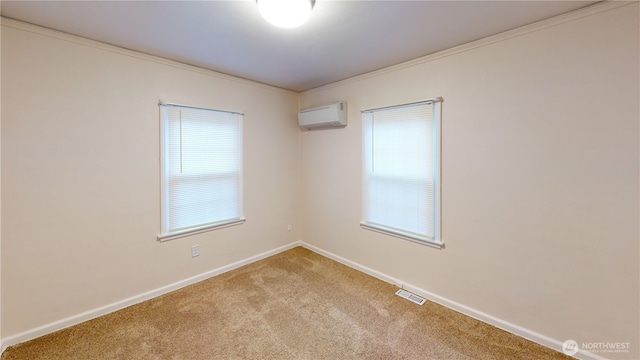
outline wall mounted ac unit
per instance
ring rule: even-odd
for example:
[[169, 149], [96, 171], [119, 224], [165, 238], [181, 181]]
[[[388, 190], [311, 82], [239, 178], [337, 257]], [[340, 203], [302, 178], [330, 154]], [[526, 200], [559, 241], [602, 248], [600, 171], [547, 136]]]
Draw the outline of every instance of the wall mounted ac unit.
[[346, 110], [346, 102], [339, 102], [336, 103], [318, 107], [300, 110], [298, 114], [299, 125], [300, 127], [308, 130], [316, 128], [320, 128], [343, 127], [347, 125]]

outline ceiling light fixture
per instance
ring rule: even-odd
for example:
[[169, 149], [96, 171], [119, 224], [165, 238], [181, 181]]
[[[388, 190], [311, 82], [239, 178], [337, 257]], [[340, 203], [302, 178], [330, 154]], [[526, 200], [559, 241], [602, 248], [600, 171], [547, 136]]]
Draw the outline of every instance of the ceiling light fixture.
[[310, 16], [315, 0], [256, 0], [261, 14], [267, 21], [276, 26], [286, 28], [291, 28], [299, 26], [306, 22]]

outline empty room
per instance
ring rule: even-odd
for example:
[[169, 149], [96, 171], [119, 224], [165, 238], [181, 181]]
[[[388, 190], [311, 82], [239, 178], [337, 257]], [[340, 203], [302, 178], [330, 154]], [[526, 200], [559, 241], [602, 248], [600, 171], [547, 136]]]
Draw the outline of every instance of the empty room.
[[0, 6], [0, 350], [4, 359], [640, 359], [640, 3], [636, 1], [371, 1], [306, 0], [170, 1], [1, 1]]

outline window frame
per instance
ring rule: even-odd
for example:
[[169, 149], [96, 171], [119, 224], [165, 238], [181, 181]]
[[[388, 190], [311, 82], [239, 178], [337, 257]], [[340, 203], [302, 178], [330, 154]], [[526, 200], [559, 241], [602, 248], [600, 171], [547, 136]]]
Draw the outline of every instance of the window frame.
[[[161, 229], [157, 239], [162, 242], [192, 235], [206, 232], [241, 224], [245, 222], [246, 220], [243, 214], [243, 147], [242, 143], [243, 137], [243, 113], [190, 106], [172, 103], [167, 103], [159, 101], [160, 119], [160, 175], [161, 197]], [[238, 180], [238, 216], [229, 219], [225, 219], [208, 223], [201, 226], [194, 225], [185, 229], [180, 229], [169, 232], [170, 205], [169, 203], [170, 185], [173, 179], [169, 173], [169, 116], [164, 114], [167, 110], [166, 107], [174, 107], [199, 111], [217, 112], [234, 115], [238, 116], [238, 161], [238, 170], [237, 174]], [[187, 175], [183, 178], [222, 177], [229, 177], [230, 172], [213, 172], [209, 173], [201, 173], [197, 175]], [[173, 181], [180, 181], [180, 178], [174, 178]]]
[[[402, 239], [423, 245], [440, 249], [444, 247], [441, 231], [441, 157], [442, 153], [441, 148], [441, 142], [442, 130], [441, 132], [442, 110], [441, 104], [443, 101], [442, 97], [409, 103], [364, 110], [361, 111], [363, 124], [363, 136], [362, 191], [362, 219], [360, 223], [361, 228]], [[365, 123], [367, 114], [382, 110], [390, 110], [410, 106], [417, 106], [430, 103], [433, 107], [433, 145], [434, 173], [433, 180], [434, 186], [433, 211], [434, 215], [433, 228], [433, 238], [426, 237], [421, 234], [416, 233], [406, 229], [401, 229], [371, 221], [367, 218], [368, 184], [368, 180], [371, 176], [368, 172], [368, 168], [367, 161], [372, 161], [367, 152], [368, 150], [364, 148], [369, 143], [367, 136], [368, 125]], [[396, 177], [399, 181], [408, 181], [407, 179], [403, 179]], [[394, 176], [386, 176], [391, 180]], [[415, 181], [422, 182], [421, 178]], [[384, 177], [384, 175], [376, 175], [379, 177]], [[423, 181], [429, 181], [425, 177]]]

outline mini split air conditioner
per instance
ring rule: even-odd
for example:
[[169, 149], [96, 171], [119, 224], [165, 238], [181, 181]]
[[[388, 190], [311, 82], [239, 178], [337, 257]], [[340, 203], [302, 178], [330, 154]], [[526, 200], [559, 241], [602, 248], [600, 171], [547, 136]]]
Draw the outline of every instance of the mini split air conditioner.
[[339, 102], [336, 103], [318, 107], [300, 110], [298, 114], [299, 126], [307, 130], [321, 128], [344, 127], [347, 125], [346, 110], [346, 102]]

